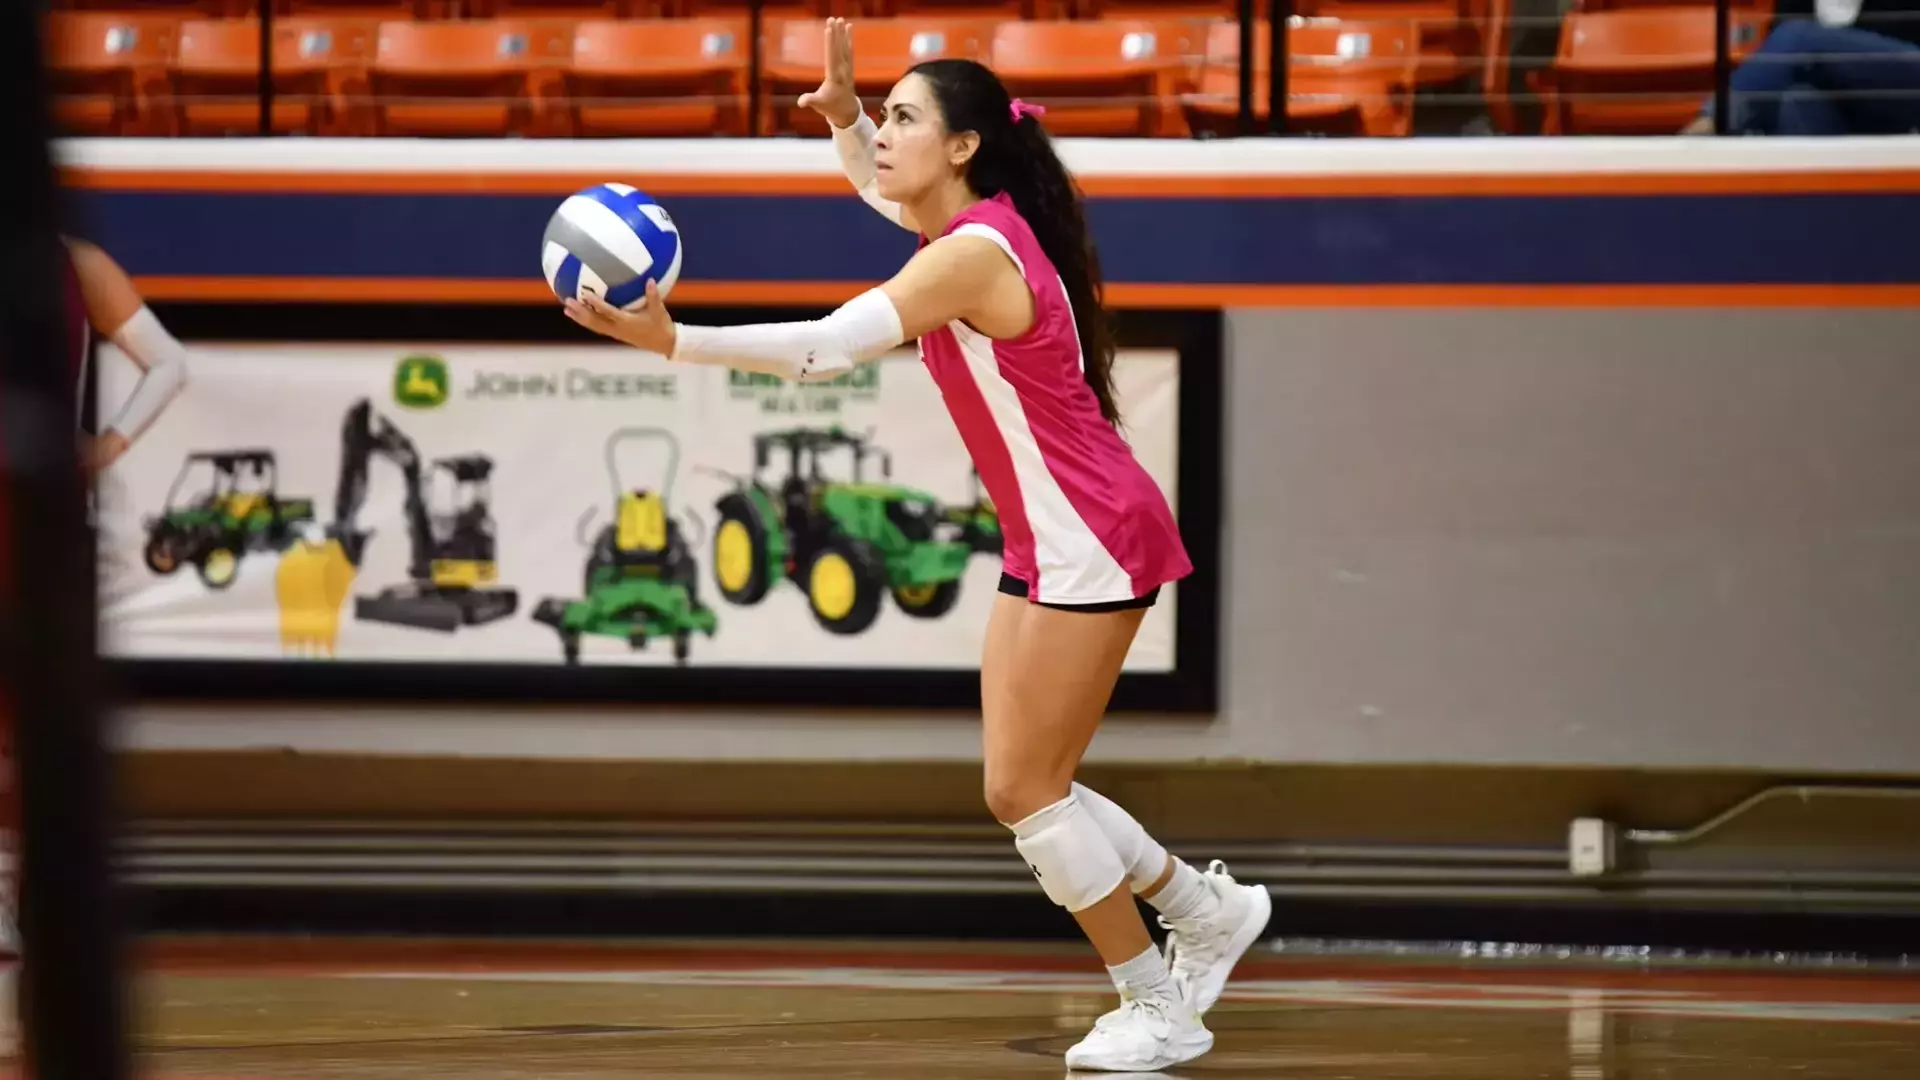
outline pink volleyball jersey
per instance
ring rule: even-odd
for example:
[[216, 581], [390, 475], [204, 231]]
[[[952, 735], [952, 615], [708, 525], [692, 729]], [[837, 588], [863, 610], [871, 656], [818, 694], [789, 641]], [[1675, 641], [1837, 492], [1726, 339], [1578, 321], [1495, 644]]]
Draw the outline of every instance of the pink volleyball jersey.
[[920, 354], [938, 386], [998, 514], [1004, 539], [1003, 570], [1027, 583], [1029, 601], [1076, 605], [1132, 600], [1191, 573], [1192, 567], [1165, 495], [1103, 415], [1087, 381], [1074, 316], [1062, 282], [1025, 221], [1004, 193], [981, 201], [954, 218], [943, 235], [976, 235], [998, 244], [1018, 266], [1035, 300], [1034, 325], [1018, 339], [993, 340], [956, 320], [921, 337]]

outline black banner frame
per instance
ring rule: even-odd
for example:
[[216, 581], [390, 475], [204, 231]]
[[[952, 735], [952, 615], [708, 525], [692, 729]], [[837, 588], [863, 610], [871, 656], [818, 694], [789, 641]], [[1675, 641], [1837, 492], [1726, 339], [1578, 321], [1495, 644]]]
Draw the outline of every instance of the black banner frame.
[[[907, 668], [611, 665], [540, 663], [304, 660], [208, 660], [107, 657], [123, 700], [331, 704], [335, 703], [645, 705], [850, 709], [978, 709], [978, 668]], [[1110, 707], [1115, 712], [1209, 715], [1218, 710], [1224, 458], [1224, 314], [1216, 309], [1115, 312], [1117, 337], [1124, 348], [1176, 350], [1180, 360], [1176, 513], [1196, 570], [1176, 588], [1175, 665], [1171, 672], [1123, 672]], [[153, 304], [155, 313], [190, 347], [195, 342], [327, 343], [385, 342], [580, 344], [604, 341], [571, 324], [556, 306], [404, 305], [311, 303]], [[709, 325], [819, 317], [825, 309], [684, 308]]]

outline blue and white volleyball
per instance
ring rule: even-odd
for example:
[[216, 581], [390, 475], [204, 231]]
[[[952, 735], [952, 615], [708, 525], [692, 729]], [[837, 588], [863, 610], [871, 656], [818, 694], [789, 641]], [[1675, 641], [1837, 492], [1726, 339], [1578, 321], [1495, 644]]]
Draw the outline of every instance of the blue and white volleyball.
[[630, 310], [644, 306], [646, 281], [654, 280], [663, 299], [670, 292], [680, 273], [683, 250], [679, 233], [668, 212], [650, 197], [628, 185], [607, 182], [572, 195], [560, 205], [550, 219], [543, 238], [542, 264], [546, 279], [558, 299], [578, 299], [590, 291], [618, 308]]

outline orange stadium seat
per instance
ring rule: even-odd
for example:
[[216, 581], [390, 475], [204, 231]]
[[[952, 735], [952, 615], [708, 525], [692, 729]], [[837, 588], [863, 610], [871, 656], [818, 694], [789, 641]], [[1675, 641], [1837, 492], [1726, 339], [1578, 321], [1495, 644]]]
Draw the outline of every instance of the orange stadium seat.
[[[1146, 19], [1237, 19], [1239, 7], [1237, 0], [1069, 0], [1068, 16], [1077, 19], [1141, 18]], [[1265, 11], [1263, 0], [1257, 10]]]
[[[1411, 129], [1413, 92], [1419, 60], [1417, 28], [1406, 22], [1303, 19], [1288, 27], [1287, 46], [1289, 52], [1287, 117], [1290, 130], [1327, 135], [1407, 136]], [[1197, 92], [1185, 98], [1189, 124], [1195, 133], [1230, 135], [1238, 132], [1239, 26], [1233, 22], [1215, 25], [1208, 42], [1206, 67]], [[1255, 25], [1253, 106], [1256, 119], [1263, 127], [1271, 104], [1269, 91], [1271, 24], [1262, 22]]]
[[1294, 13], [1301, 17], [1387, 22], [1410, 22], [1417, 26], [1421, 61], [1417, 70], [1417, 84], [1424, 86], [1446, 83], [1485, 69], [1490, 32], [1497, 21], [1503, 22], [1510, 17], [1507, 0], [1298, 0]]
[[1123, 20], [1089, 21], [1019, 21], [999, 24], [992, 41], [990, 62], [1013, 94], [1049, 109], [1043, 123], [1054, 136], [1149, 136], [1178, 133], [1168, 130], [1171, 111], [1161, 104], [1178, 96], [1191, 60], [1204, 49], [1206, 22]]
[[[1558, 51], [1550, 68], [1535, 73], [1533, 81], [1543, 100], [1546, 134], [1673, 134], [1694, 117], [1713, 89], [1715, 12], [1711, 6], [1643, 8], [1569, 12], [1563, 24]], [[1766, 33], [1770, 14], [1755, 7], [1730, 11], [1729, 59], [1735, 64], [1756, 49]]]
[[273, 0], [274, 15], [349, 18], [367, 18], [387, 20], [443, 18], [455, 13], [461, 0]]
[[90, 12], [54, 12], [47, 15], [44, 28], [55, 126], [61, 133], [71, 135], [169, 135], [172, 119], [167, 102], [167, 71], [173, 59], [180, 18], [164, 15]]
[[467, 0], [461, 14], [468, 18], [563, 18], [579, 20], [654, 18], [668, 14], [671, 0]]
[[570, 65], [564, 69], [561, 93], [567, 104], [572, 133], [582, 136], [745, 136], [750, 105], [748, 22], [745, 18], [693, 18], [628, 21], [590, 21], [577, 26]]
[[104, 11], [124, 15], [137, 14], [170, 15], [185, 19], [199, 17], [221, 17], [252, 9], [257, 0], [53, 0], [47, 7], [52, 12]]
[[891, 18], [895, 17], [981, 19], [1041, 19], [1064, 18], [1071, 16], [1071, 0], [854, 0], [860, 6], [859, 18]]
[[[291, 17], [272, 23], [274, 90], [272, 121], [276, 133], [348, 134], [343, 98], [352, 73], [363, 70], [373, 57], [378, 23], [372, 20]], [[215, 136], [258, 132], [259, 24], [258, 19], [196, 20], [182, 24], [172, 78], [175, 131], [186, 136]]]
[[[1588, 13], [1607, 11], [1704, 7], [1710, 9], [1714, 8], [1714, 0], [1578, 0], [1570, 6], [1572, 10]], [[1729, 7], [1734, 10], [1752, 10], [1770, 13], [1773, 9], [1773, 0], [1729, 0]]]
[[[878, 14], [862, 6], [862, 0], [760, 0], [763, 26], [774, 21], [792, 18], [820, 18], [838, 16], [858, 19]], [[754, 0], [664, 0], [668, 5], [664, 14], [677, 18], [709, 17], [714, 18], [749, 18]]]
[[[981, 18], [953, 18], [933, 15], [856, 20], [851, 23], [856, 87], [870, 111], [875, 111], [891, 87], [915, 62], [944, 57], [985, 59], [997, 20]], [[790, 19], [768, 24], [763, 34], [761, 85], [762, 131], [826, 135], [825, 121], [812, 111], [795, 106], [796, 97], [819, 86], [825, 61], [821, 19]]]
[[365, 116], [356, 115], [350, 123], [357, 130], [383, 135], [434, 136], [489, 136], [546, 134], [564, 125], [564, 116], [538, 102], [529, 91], [536, 72], [564, 68], [572, 57], [573, 23], [539, 20], [481, 20], [437, 22], [385, 22], [380, 24], [376, 54], [367, 74]]

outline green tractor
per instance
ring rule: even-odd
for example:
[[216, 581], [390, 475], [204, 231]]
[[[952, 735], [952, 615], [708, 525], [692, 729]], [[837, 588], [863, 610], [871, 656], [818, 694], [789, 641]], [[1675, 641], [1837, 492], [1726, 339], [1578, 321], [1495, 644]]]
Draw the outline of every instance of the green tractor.
[[[296, 539], [300, 525], [314, 521], [313, 500], [306, 498], [281, 498], [277, 492], [277, 466], [273, 450], [251, 449], [190, 454], [169, 490], [162, 513], [147, 519], [144, 561], [153, 573], [168, 577], [190, 562], [206, 587], [222, 591], [237, 579], [240, 562], [248, 551], [283, 551]], [[182, 490], [196, 490], [198, 494], [182, 499]]]
[[[626, 428], [612, 434], [605, 448], [609, 475], [613, 485], [614, 521], [602, 528], [593, 543], [584, 574], [584, 600], [543, 599], [531, 616], [559, 632], [565, 662], [577, 665], [582, 635], [597, 635], [625, 641], [634, 649], [644, 648], [652, 638], [671, 638], [676, 662], [684, 664], [690, 656], [692, 635], [698, 631], [711, 638], [717, 630], [717, 616], [698, 599], [698, 568], [680, 525], [666, 509], [679, 459], [679, 444], [670, 432], [652, 428]], [[622, 443], [650, 439], [664, 443], [668, 460], [659, 492], [628, 487], [622, 479], [615, 455]]]
[[[861, 634], [877, 617], [888, 592], [902, 612], [917, 618], [938, 618], [957, 602], [962, 577], [974, 548], [960, 536], [965, 526], [949, 520], [936, 499], [925, 491], [864, 479], [870, 459], [878, 457], [882, 480], [891, 480], [891, 457], [862, 438], [837, 427], [768, 432], [754, 437], [755, 471], [717, 502], [719, 518], [713, 541], [714, 572], [721, 594], [733, 604], [757, 604], [780, 580], [790, 580], [805, 592], [817, 622], [830, 633]], [[821, 457], [841, 450], [850, 451], [852, 480], [830, 480], [822, 473]], [[774, 481], [763, 477], [775, 449], [785, 451], [786, 478]]]

